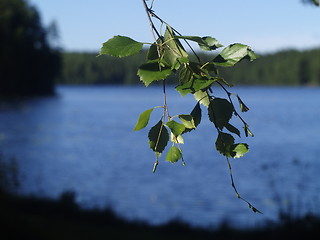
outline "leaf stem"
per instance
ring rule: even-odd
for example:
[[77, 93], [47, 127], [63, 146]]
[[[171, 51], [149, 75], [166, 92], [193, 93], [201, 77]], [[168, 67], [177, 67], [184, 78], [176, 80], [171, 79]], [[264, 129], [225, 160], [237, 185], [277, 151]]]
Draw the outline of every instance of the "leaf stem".
[[257, 212], [261, 214], [264, 214], [257, 209], [249, 202], [246, 199], [242, 198], [238, 192], [236, 187], [235, 184], [232, 171], [232, 168], [228, 157], [226, 157], [226, 160], [228, 165], [229, 171], [231, 182], [231, 184], [236, 194], [237, 198], [238, 198], [243, 201], [247, 203], [249, 207], [250, 208], [255, 212]]

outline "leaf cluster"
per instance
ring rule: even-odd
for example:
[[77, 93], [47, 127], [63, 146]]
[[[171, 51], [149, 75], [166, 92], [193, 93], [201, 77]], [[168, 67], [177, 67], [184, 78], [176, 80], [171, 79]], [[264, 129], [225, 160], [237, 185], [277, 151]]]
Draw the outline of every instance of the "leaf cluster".
[[[240, 137], [240, 130], [229, 123], [233, 115], [238, 115], [232, 102], [226, 99], [215, 97], [210, 94], [210, 90], [213, 84], [217, 84], [221, 86], [225, 89], [223, 85], [232, 86], [228, 82], [218, 76], [218, 67], [231, 67], [244, 59], [248, 59], [251, 61], [257, 58], [249, 46], [237, 43], [228, 46], [210, 60], [204, 63], [192, 61], [180, 40], [196, 42], [201, 50], [206, 51], [213, 51], [223, 46], [214, 38], [210, 37], [186, 36], [178, 35], [169, 24], [167, 25], [164, 35], [159, 37], [155, 42], [150, 45], [147, 55], [146, 62], [141, 65], [138, 70], [138, 75], [145, 86], [149, 86], [152, 82], [157, 81], [165, 80], [169, 75], [174, 74], [178, 75], [178, 81], [176, 89], [182, 96], [189, 94], [193, 94], [198, 102], [197, 103], [191, 114], [178, 114], [179, 122], [168, 116], [168, 121], [164, 121], [165, 116], [154, 126], [151, 128], [148, 136], [150, 147], [159, 157], [164, 150], [170, 139], [174, 144], [166, 155], [166, 161], [175, 162], [182, 158], [182, 152], [179, 145], [183, 143], [182, 135], [192, 130], [197, 128], [201, 121], [201, 104], [207, 107], [208, 115], [210, 120], [214, 125], [218, 131], [218, 136], [216, 142], [216, 148], [222, 154], [228, 157], [242, 157], [248, 150], [247, 144], [234, 144], [234, 138], [229, 134], [235, 134]], [[103, 44], [100, 55], [107, 54], [118, 57], [125, 57], [134, 55], [142, 50], [144, 43], [136, 41], [128, 37], [122, 36], [116, 36]], [[134, 130], [139, 130], [147, 126], [152, 112], [154, 108], [142, 112]], [[239, 96], [237, 96], [242, 112], [249, 110], [242, 101]], [[251, 134], [247, 124], [244, 122], [245, 135]], [[224, 133], [224, 129], [231, 133]], [[226, 91], [230, 98], [230, 93]]]
[[[149, 130], [148, 137], [150, 149], [155, 152], [156, 158], [153, 169], [154, 172], [158, 166], [159, 160], [170, 141], [171, 145], [165, 156], [166, 161], [174, 163], [180, 160], [185, 164], [181, 147], [184, 142], [184, 135], [196, 129], [201, 122], [204, 108], [209, 119], [217, 131], [215, 145], [217, 151], [226, 157], [229, 167], [233, 186], [237, 196], [252, 206], [249, 202], [241, 198], [234, 185], [229, 158], [239, 158], [249, 151], [248, 143], [235, 143], [235, 137], [241, 137], [240, 130], [230, 123], [233, 116], [238, 117], [242, 122], [245, 135], [253, 135], [249, 129], [248, 125], [239, 114], [233, 102], [233, 96], [238, 101], [240, 111], [245, 112], [249, 110], [239, 96], [231, 93], [226, 88], [233, 86], [220, 76], [218, 68], [231, 67], [245, 59], [252, 61], [258, 57], [247, 45], [238, 43], [232, 44], [224, 48], [217, 54], [216, 50], [223, 47], [216, 38], [208, 36], [203, 37], [195, 36], [183, 36], [171, 26], [158, 17], [152, 10], [146, 7], [155, 41], [151, 43], [142, 43], [125, 36], [116, 36], [104, 43], [99, 55], [107, 54], [121, 58], [134, 55], [140, 52], [144, 45], [149, 45], [146, 60], [138, 69], [137, 74], [146, 87], [154, 82], [163, 81], [164, 106], [152, 108], [142, 112], [133, 130], [139, 131], [148, 125], [152, 112], [157, 108], [164, 109], [160, 120]], [[179, 114], [172, 117], [169, 113], [166, 97], [166, 79], [172, 75], [178, 75], [175, 89], [183, 96], [193, 94], [197, 104], [189, 114]], [[190, 42], [196, 43], [202, 51], [208, 52], [213, 56], [204, 62], [191, 46]], [[226, 94], [225, 98], [216, 97], [212, 88], [213, 84], [221, 87]], [[155, 28], [150, 16], [152, 16], [161, 22], [165, 29], [160, 31]], [[187, 45], [195, 57], [188, 53], [183, 44]], [[161, 36], [160, 32], [165, 32]]]

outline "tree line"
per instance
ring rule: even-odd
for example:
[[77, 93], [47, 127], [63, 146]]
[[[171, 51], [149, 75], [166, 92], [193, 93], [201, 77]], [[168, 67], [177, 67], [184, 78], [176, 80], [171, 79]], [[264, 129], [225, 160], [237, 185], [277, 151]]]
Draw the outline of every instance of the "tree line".
[[40, 15], [37, 9], [24, 0], [0, 0], [0, 91], [0, 97], [18, 97], [23, 96], [46, 95], [54, 93], [54, 85], [55, 79], [61, 69], [60, 60], [60, 53], [58, 49], [51, 46], [50, 39], [51, 28], [42, 25]]
[[[255, 62], [243, 61], [233, 68], [228, 68], [220, 69], [220, 74], [233, 84], [240, 85], [320, 85], [320, 49], [314, 49], [305, 51], [287, 50], [271, 54], [267, 54], [261, 55]], [[138, 84], [140, 81], [137, 75], [137, 68], [144, 62], [146, 55], [146, 51], [141, 51], [139, 54], [128, 58], [115, 58], [108, 56], [103, 56], [97, 57], [97, 53], [88, 53], [66, 52], [62, 54], [62, 67], [61, 74], [57, 81], [58, 84], [114, 84], [125, 85]], [[172, 76], [168, 81], [174, 81], [177, 76]], [[211, 57], [207, 55], [203, 55], [200, 57], [204, 59]]]

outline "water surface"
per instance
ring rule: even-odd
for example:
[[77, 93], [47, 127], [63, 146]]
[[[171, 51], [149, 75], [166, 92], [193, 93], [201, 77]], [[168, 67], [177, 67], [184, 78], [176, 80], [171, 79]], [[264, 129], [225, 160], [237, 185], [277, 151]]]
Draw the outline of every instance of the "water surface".
[[[203, 226], [216, 225], [225, 220], [236, 226], [251, 226], [271, 219], [275, 220], [280, 209], [289, 211], [294, 214], [304, 214], [309, 211], [319, 213], [320, 178], [318, 172], [320, 165], [318, 157], [320, 142], [320, 88], [281, 88], [248, 87], [231, 89], [234, 93], [238, 93], [251, 110], [243, 115], [256, 137], [236, 139], [240, 142], [248, 142], [251, 150], [244, 158], [231, 160], [235, 180], [239, 193], [265, 214], [254, 214], [244, 202], [237, 199], [231, 186], [229, 173], [225, 159], [215, 152], [214, 146], [216, 131], [213, 125], [204, 119], [198, 130], [185, 136], [183, 151], [187, 166], [182, 166], [181, 162], [174, 164], [168, 163], [162, 158], [155, 174], [151, 172], [155, 158], [154, 153], [148, 148], [147, 129], [134, 133], [133, 128], [140, 113], [145, 110], [162, 104], [162, 88], [124, 87], [101, 87], [63, 86], [58, 88], [58, 97], [35, 99], [17, 103], [2, 104], [0, 108], [0, 150], [7, 157], [15, 157], [19, 165], [21, 177], [20, 194], [32, 194], [57, 198], [65, 191], [75, 191], [76, 201], [85, 207], [112, 207], [118, 214], [132, 220], [139, 219], [154, 224], [160, 224], [174, 218], [178, 218], [195, 225]], [[193, 98], [187, 96], [183, 98], [176, 93], [168, 91], [168, 100], [170, 115], [189, 114], [195, 104]], [[156, 109], [152, 115], [150, 126], [155, 124], [161, 118], [161, 109]], [[203, 107], [203, 118], [208, 117]]]

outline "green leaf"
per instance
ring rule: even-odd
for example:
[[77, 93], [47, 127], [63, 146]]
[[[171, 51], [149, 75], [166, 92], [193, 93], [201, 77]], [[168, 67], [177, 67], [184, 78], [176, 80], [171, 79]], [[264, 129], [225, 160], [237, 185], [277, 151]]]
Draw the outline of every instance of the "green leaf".
[[223, 155], [227, 157], [231, 157], [233, 155], [232, 151], [233, 152], [234, 139], [232, 135], [226, 133], [220, 132], [219, 131], [218, 137], [217, 137], [215, 145], [216, 145], [216, 149]]
[[214, 38], [208, 36], [204, 37], [194, 36], [174, 36], [179, 39], [183, 39], [192, 41], [197, 42], [200, 48], [205, 51], [209, 51], [214, 50], [218, 48], [223, 46]]
[[238, 143], [240, 144], [235, 144], [233, 147], [233, 152], [232, 157], [235, 158], [239, 158], [243, 156], [243, 155], [249, 151], [249, 148], [247, 144], [243, 143]]
[[208, 62], [203, 65], [203, 69], [204, 69], [209, 72], [213, 72], [214, 74], [218, 75], [218, 70], [216, 66], [213, 62]]
[[154, 109], [154, 108], [147, 110], [140, 114], [137, 124], [135, 126], [134, 131], [137, 131], [142, 129], [146, 127], [149, 121], [150, 117], [151, 114]]
[[245, 112], [249, 111], [249, 109], [244, 103], [238, 95], [237, 94], [237, 98], [240, 105], [240, 108], [241, 112]]
[[167, 153], [166, 157], [166, 161], [168, 161], [172, 163], [174, 163], [178, 161], [178, 160], [182, 158], [182, 154], [180, 150], [177, 147], [173, 146], [172, 146]]
[[208, 109], [208, 113], [210, 121], [214, 123], [216, 127], [220, 129], [221, 130], [226, 126], [231, 118], [234, 111], [234, 109], [231, 103], [225, 99], [219, 98], [215, 98], [210, 101], [210, 103]]
[[184, 132], [185, 128], [185, 126], [184, 125], [177, 122], [173, 120], [170, 121], [165, 124], [170, 128], [171, 132], [175, 135], [173, 136], [178, 136], [182, 134]]
[[162, 153], [166, 146], [169, 140], [169, 136], [168, 131], [164, 125], [164, 123], [160, 120], [156, 125], [151, 128], [148, 135], [150, 148], [155, 152], [158, 153]]
[[189, 93], [194, 93], [200, 90], [205, 90], [209, 87], [216, 81], [217, 81], [217, 78], [213, 78], [209, 79], [205, 78], [193, 78], [193, 80], [185, 83], [185, 84], [177, 86], [176, 89], [182, 96], [184, 96]]
[[185, 66], [181, 68], [180, 72], [179, 73], [179, 83], [182, 85], [190, 81], [191, 81], [192, 77], [193, 77], [193, 73], [187, 65], [185, 63]]
[[182, 114], [178, 116], [180, 119], [183, 125], [187, 128], [193, 129], [197, 127], [196, 126], [193, 118], [192, 115], [186, 115]]
[[251, 50], [249, 46], [237, 43], [238, 44], [234, 44], [230, 45], [222, 50], [220, 54], [216, 56], [213, 60], [214, 63], [219, 66], [228, 67], [234, 66], [237, 63], [244, 59], [248, 59], [251, 61], [257, 58], [257, 55]]
[[200, 64], [196, 62], [188, 62], [187, 65], [190, 70], [196, 77], [201, 78], [203, 76], [208, 75], [208, 73], [204, 68], [203, 70], [203, 65]]
[[182, 135], [175, 136], [171, 131], [170, 137], [170, 141], [177, 144], [184, 144], [184, 140], [182, 136]]
[[134, 55], [138, 53], [142, 48], [144, 43], [138, 42], [128, 37], [124, 36], [119, 36], [119, 35], [110, 39], [106, 42], [103, 45], [98, 56], [106, 54], [117, 57], [125, 57]]
[[205, 43], [199, 43], [200, 48], [203, 50], [207, 51], [216, 50], [218, 48], [222, 47], [224, 46], [220, 44], [215, 38], [209, 37], [204, 37], [202, 38], [204, 42]]
[[[200, 106], [200, 102], [198, 102], [192, 111], [190, 115], [192, 116], [194, 123], [195, 127], [196, 127], [200, 124], [202, 116], [202, 111]], [[191, 128], [186, 128], [184, 132], [182, 133], [186, 133], [191, 131], [195, 128], [189, 129]]]
[[164, 41], [168, 47], [175, 56], [179, 58], [182, 57], [188, 57], [188, 55], [187, 53], [180, 42], [176, 37], [172, 29], [169, 25], [167, 25], [166, 30], [164, 37]]
[[154, 81], [162, 80], [169, 76], [171, 73], [171, 68], [163, 64], [157, 60], [151, 60], [153, 61], [149, 61], [146, 63], [141, 65], [138, 70], [138, 77], [139, 75], [141, 81], [147, 86], [153, 82]]
[[208, 95], [207, 91], [204, 91], [200, 90], [193, 94], [195, 99], [203, 105], [207, 107], [209, 107], [210, 102], [209, 93]]

